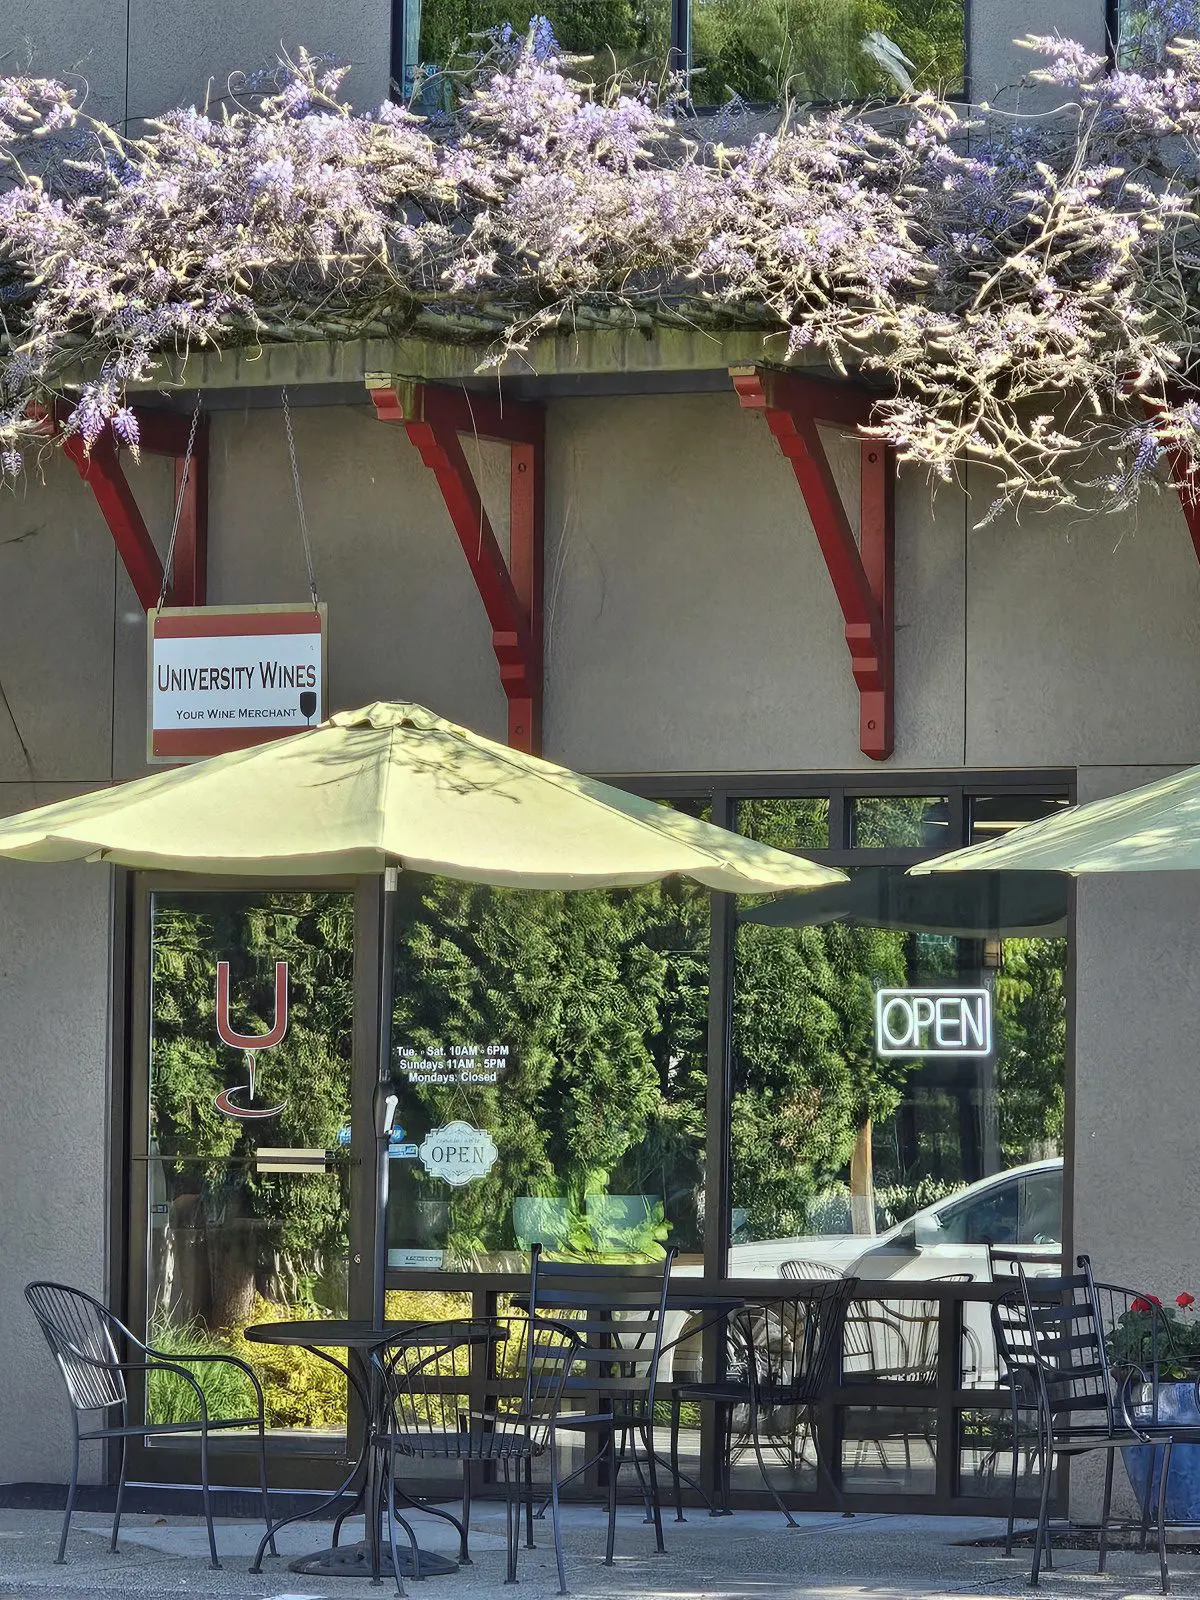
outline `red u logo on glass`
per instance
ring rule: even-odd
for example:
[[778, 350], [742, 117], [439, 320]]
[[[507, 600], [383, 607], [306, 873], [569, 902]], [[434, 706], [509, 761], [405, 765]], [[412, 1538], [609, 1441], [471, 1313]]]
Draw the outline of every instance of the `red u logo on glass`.
[[[245, 1034], [234, 1029], [230, 1021], [230, 962], [218, 961], [216, 972], [216, 1026], [219, 1039], [227, 1046], [244, 1052], [249, 1081], [249, 1101], [255, 1100], [256, 1052], [279, 1045], [286, 1033], [288, 1024], [288, 965], [286, 961], [277, 961], [275, 971], [275, 1015], [272, 1027], [264, 1034]], [[264, 1107], [255, 1105], [240, 1106], [233, 1097], [240, 1094], [242, 1085], [221, 1091], [215, 1098], [215, 1105], [223, 1114], [241, 1119], [262, 1119], [274, 1116], [283, 1110], [286, 1102]]]

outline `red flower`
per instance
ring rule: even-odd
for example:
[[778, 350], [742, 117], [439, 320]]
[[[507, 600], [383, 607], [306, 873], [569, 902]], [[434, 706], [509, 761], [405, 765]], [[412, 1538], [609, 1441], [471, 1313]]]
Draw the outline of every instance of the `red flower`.
[[1195, 1304], [1195, 1296], [1185, 1291], [1176, 1296], [1176, 1305], [1183, 1309], [1187, 1309]]
[[1161, 1301], [1155, 1296], [1134, 1298], [1130, 1306], [1130, 1312], [1135, 1313], [1148, 1313], [1154, 1305], [1161, 1306]]

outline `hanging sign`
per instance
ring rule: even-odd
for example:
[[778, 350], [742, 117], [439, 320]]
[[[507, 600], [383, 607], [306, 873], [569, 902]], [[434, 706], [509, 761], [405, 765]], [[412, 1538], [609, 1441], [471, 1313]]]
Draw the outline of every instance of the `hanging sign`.
[[325, 718], [325, 655], [326, 607], [296, 606], [162, 608], [148, 613], [148, 759], [152, 762], [180, 763], [251, 746], [315, 725]]
[[950, 1056], [955, 1057], [988, 1056], [992, 1049], [991, 991], [985, 988], [879, 989], [875, 997], [875, 1048], [881, 1058]]
[[461, 1187], [488, 1174], [498, 1158], [498, 1148], [489, 1132], [456, 1120], [427, 1133], [418, 1150], [420, 1162], [430, 1175], [441, 1178], [453, 1187]]

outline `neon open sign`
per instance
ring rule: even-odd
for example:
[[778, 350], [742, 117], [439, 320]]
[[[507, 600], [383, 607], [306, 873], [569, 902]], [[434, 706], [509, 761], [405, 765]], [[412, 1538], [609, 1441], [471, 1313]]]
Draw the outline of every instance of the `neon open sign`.
[[881, 989], [876, 992], [875, 1019], [875, 1047], [879, 1057], [986, 1056], [992, 1052], [991, 991], [984, 988], [972, 989]]

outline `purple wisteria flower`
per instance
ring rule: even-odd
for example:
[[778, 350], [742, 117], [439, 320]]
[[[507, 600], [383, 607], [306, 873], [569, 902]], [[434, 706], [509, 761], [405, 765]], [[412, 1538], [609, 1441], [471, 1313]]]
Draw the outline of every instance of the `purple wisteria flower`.
[[1140, 9], [1161, 43], [1112, 70], [1072, 40], [1035, 38], [1036, 76], [1062, 97], [1063, 110], [1021, 122], [920, 95], [885, 113], [853, 107], [794, 115], [768, 133], [739, 106], [702, 125], [689, 111], [683, 84], [594, 86], [571, 76], [547, 19], [493, 29], [469, 70], [438, 79], [430, 115], [394, 103], [360, 116], [339, 101], [345, 68], [306, 52], [240, 82], [240, 96], [219, 119], [193, 106], [169, 111], [135, 139], [88, 121], [73, 90], [38, 79], [0, 79], [0, 450], [13, 455], [81, 360], [102, 375], [80, 391], [64, 425], [90, 449], [105, 435], [136, 451], [137, 425], [125, 391], [150, 378], [162, 353], [255, 341], [408, 331], [416, 317], [480, 329], [480, 366], [584, 315], [647, 325], [663, 317], [784, 334], [790, 355], [812, 350], [832, 368], [866, 367], [879, 381], [874, 425], [904, 457], [945, 478], [972, 454], [995, 467], [1003, 502], [1071, 503], [1100, 481], [1110, 502], [1129, 500], [1169, 468], [1200, 483], [1200, 404], [1184, 359], [1200, 338], [1200, 60], [1193, 5], [1156, 0]]

